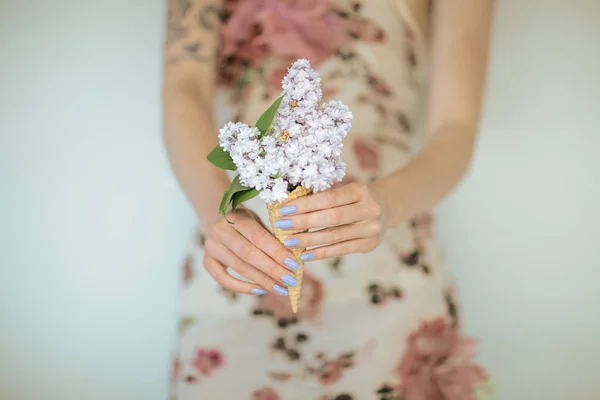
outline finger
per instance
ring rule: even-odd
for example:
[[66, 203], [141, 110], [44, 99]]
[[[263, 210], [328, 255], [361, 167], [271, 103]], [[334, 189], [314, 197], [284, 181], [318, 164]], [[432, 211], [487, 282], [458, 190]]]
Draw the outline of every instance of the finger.
[[292, 229], [297, 230], [303, 230], [313, 228], [339, 226], [362, 221], [371, 218], [371, 209], [362, 203], [353, 203], [353, 204], [292, 216], [280, 219], [274, 225], [279, 229], [286, 230]]
[[287, 243], [296, 247], [304, 248], [316, 246], [320, 246], [333, 244], [354, 239], [368, 238], [372, 236], [377, 236], [380, 232], [380, 225], [375, 221], [365, 221], [357, 223], [328, 228], [316, 231], [296, 234], [291, 236], [287, 239]]
[[[228, 262], [234, 262], [243, 266], [248, 266], [262, 274], [257, 276], [265, 275], [274, 283], [267, 286], [262, 286], [267, 289], [278, 291], [282, 294], [285, 290], [280, 289], [285, 287], [280, 285], [295, 287], [299, 284], [293, 273], [288, 269], [283, 267], [266, 255], [252, 243], [248, 241], [236, 232], [240, 239], [233, 242], [227, 243], [227, 246], [222, 246], [235, 258], [231, 258]], [[235, 270], [234, 266], [230, 263], [226, 264]], [[248, 279], [255, 279], [245, 275]]]
[[[264, 253], [268, 259], [263, 258], [260, 265], [265, 268], [264, 272], [268, 273], [269, 275], [279, 279], [285, 271], [276, 267], [280, 265], [284, 265], [288, 268], [294, 270], [299, 270], [299, 264], [292, 252], [288, 249], [266, 229], [255, 220], [252, 219], [243, 224], [235, 224], [234, 227], [246, 240]], [[235, 252], [245, 260], [249, 260], [246, 255]], [[249, 248], [247, 251], [251, 251]]]
[[[289, 269], [297, 270], [299, 265], [292, 253], [273, 237], [271, 233], [261, 226], [258, 222], [251, 218], [238, 218], [233, 226], [223, 224], [216, 226], [213, 230], [213, 237], [219, 242], [229, 248], [242, 259], [248, 262], [277, 280], [286, 279], [289, 285], [294, 285], [295, 280], [290, 273]], [[277, 261], [255, 245], [256, 241], [261, 242], [270, 238], [274, 242], [265, 249], [277, 257]], [[238, 231], [244, 232], [250, 239], [249, 240]]]
[[292, 272], [275, 261], [256, 246], [236, 231], [232, 231], [222, 244], [234, 253], [238, 259], [252, 266], [256, 269], [269, 276], [273, 279], [288, 286], [295, 287], [298, 283]]
[[236, 255], [228, 248], [224, 245], [215, 241], [211, 241], [207, 250], [216, 255], [216, 257], [222, 264], [226, 265], [242, 276], [254, 282], [261, 287], [279, 295], [285, 296], [289, 295], [287, 289], [278, 282], [269, 276], [243, 260]]
[[302, 197], [293, 201], [281, 208], [280, 213], [283, 216], [295, 214], [302, 214], [330, 208], [338, 207], [349, 204], [355, 203], [361, 200], [367, 191], [366, 186], [358, 183], [352, 183], [334, 188], [308, 196]]
[[205, 256], [204, 261], [204, 266], [207, 272], [223, 287], [242, 294], [249, 294], [262, 295], [267, 293], [267, 290], [258, 285], [242, 281], [230, 275], [227, 271], [225, 266], [215, 259], [209, 256]]
[[309, 250], [302, 254], [301, 259], [304, 261], [313, 261], [339, 257], [356, 253], [366, 253], [374, 250], [377, 246], [377, 238], [371, 236], [370, 238], [356, 239], [346, 241], [326, 246], [319, 247]]

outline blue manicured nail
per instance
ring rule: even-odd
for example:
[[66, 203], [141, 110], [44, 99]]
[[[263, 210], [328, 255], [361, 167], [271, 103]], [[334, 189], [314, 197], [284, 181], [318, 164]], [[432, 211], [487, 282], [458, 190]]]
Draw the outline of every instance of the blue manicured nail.
[[285, 265], [294, 270], [298, 270], [300, 266], [299, 265], [296, 261], [290, 258], [286, 258], [284, 261]]
[[300, 240], [296, 238], [289, 238], [291, 239], [287, 239], [284, 241], [284, 245], [287, 247], [295, 247], [299, 246], [300, 242]]
[[303, 261], [309, 261], [315, 258], [315, 254], [313, 253], [305, 253], [301, 255], [300, 259]]
[[256, 295], [263, 295], [267, 293], [267, 291], [266, 289], [258, 288], [254, 288], [253, 290], [252, 288], [252, 293]]
[[274, 285], [273, 288], [274, 292], [282, 296], [288, 296], [288, 290], [283, 287], [278, 285]]
[[298, 283], [296, 279], [293, 276], [285, 274], [282, 278], [281, 280], [287, 285], [293, 287], [295, 287]]
[[297, 210], [295, 206], [292, 205], [288, 205], [283, 207], [279, 210], [280, 215], [285, 216], [290, 215], [296, 213]]
[[275, 222], [275, 227], [279, 229], [289, 229], [293, 227], [293, 221], [288, 219], [281, 219]]

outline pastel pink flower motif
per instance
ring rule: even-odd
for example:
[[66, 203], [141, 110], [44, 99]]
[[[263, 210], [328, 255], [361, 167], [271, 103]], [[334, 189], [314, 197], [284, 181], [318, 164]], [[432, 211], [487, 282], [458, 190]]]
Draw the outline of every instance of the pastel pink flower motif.
[[272, 54], [292, 59], [305, 58], [316, 64], [323, 60], [339, 47], [350, 41], [350, 37], [346, 33], [346, 21], [334, 13], [330, 1], [326, 0], [245, 0], [237, 3], [232, 15], [222, 29], [223, 47], [223, 57], [237, 56], [241, 53], [252, 62], [257, 62], [268, 54]]
[[282, 67], [276, 69], [272, 71], [272, 73], [268, 76], [267, 81], [270, 87], [276, 87], [280, 86], [283, 79], [287, 73], [288, 69], [287, 67]]
[[374, 172], [379, 170], [380, 166], [380, 155], [378, 149], [374, 146], [370, 144], [366, 141], [359, 138], [354, 141], [352, 145], [352, 149], [356, 157], [360, 169], [366, 171]]
[[252, 393], [252, 400], [279, 400], [281, 399], [279, 395], [272, 388], [268, 387], [264, 387], [257, 390]]
[[211, 349], [201, 348], [196, 350], [196, 354], [192, 361], [192, 365], [201, 375], [205, 376], [209, 376], [213, 370], [222, 367], [224, 361], [224, 357], [221, 351], [215, 349]]
[[404, 358], [396, 370], [402, 382], [400, 386], [407, 400], [475, 400], [475, 389], [476, 385], [488, 379], [483, 369], [474, 363], [474, 351], [476, 343], [473, 339], [461, 337], [458, 330], [443, 319], [444, 318], [422, 323], [418, 330], [411, 334], [407, 340], [407, 348]]
[[352, 358], [348, 358], [341, 356], [337, 358], [326, 362], [326, 363], [321, 370], [319, 376], [319, 380], [322, 385], [330, 385], [338, 381], [342, 378], [344, 369], [354, 366], [354, 361]]
[[327, 362], [323, 369], [320, 373], [319, 380], [322, 385], [330, 385], [340, 380], [343, 374], [343, 368], [341, 360], [336, 359], [332, 361]]

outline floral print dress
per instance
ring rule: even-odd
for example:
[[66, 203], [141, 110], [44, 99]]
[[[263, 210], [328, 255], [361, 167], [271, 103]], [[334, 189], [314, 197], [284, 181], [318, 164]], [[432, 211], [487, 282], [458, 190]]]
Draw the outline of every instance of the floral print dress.
[[[172, 372], [172, 400], [210, 399], [261, 400], [455, 400], [491, 399], [492, 393], [485, 371], [473, 362], [475, 341], [463, 336], [455, 287], [436, 242], [431, 214], [417, 217], [388, 232], [382, 244], [372, 252], [306, 264], [299, 313], [292, 314], [288, 297], [240, 295], [221, 288], [203, 268], [203, 235], [199, 231], [183, 264], [183, 280], [179, 334]], [[291, 62], [300, 57], [309, 58], [322, 77], [324, 97], [342, 100], [354, 113], [353, 129], [345, 141], [346, 181], [370, 182], [403, 166], [410, 158], [423, 135], [420, 125], [427, 64], [424, 40], [401, 0], [350, 1], [241, 0], [225, 2], [220, 74], [222, 99], [231, 113], [223, 118], [253, 123], [280, 93], [280, 81]], [[258, 197], [246, 204], [267, 221], [266, 207]]]

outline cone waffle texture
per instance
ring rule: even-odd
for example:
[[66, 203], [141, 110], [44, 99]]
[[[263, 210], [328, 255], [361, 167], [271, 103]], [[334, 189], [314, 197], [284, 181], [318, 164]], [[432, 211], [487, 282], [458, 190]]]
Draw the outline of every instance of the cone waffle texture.
[[[270, 223], [274, 235], [282, 244], [288, 236], [298, 233], [304, 232], [307, 230], [281, 230], [275, 227], [275, 222], [281, 218], [279, 211], [281, 207], [298, 198], [310, 195], [313, 191], [300, 186], [290, 193], [287, 199], [283, 203], [275, 202], [267, 205]], [[288, 291], [291, 305], [294, 313], [298, 312], [298, 308], [302, 284], [304, 264], [300, 258], [305, 249], [303, 248], [293, 248], [291, 250], [300, 266], [298, 270], [294, 272], [295, 277], [298, 282], [297, 287], [288, 287]]]

